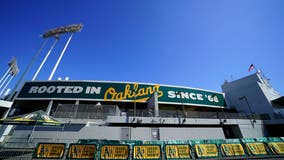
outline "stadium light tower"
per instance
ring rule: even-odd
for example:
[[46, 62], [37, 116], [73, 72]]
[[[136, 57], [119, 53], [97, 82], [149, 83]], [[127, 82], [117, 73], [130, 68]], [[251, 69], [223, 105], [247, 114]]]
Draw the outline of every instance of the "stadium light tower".
[[2, 87], [2, 90], [0, 92], [0, 96], [1, 96], [3, 92], [4, 92], [11, 81], [14, 77], [15, 76], [18, 74], [19, 70], [17, 63], [17, 59], [13, 57], [11, 61], [8, 63], [9, 67], [5, 74], [2, 77], [0, 81], [0, 90]]
[[[13, 101], [17, 89], [22, 82], [25, 76], [31, 68], [31, 67], [38, 56], [42, 50], [45, 46], [47, 42], [50, 37], [54, 37], [56, 39], [42, 62], [40, 66], [37, 70], [35, 74], [32, 79], [33, 80], [35, 80], [37, 76], [41, 69], [41, 68], [44, 64], [50, 53], [53, 49], [58, 40], [59, 36], [62, 34], [71, 33], [71, 35], [70, 37], [76, 32], [82, 31], [81, 30], [83, 26], [82, 24], [74, 24], [72, 25], [65, 26], [63, 27], [59, 27], [48, 31], [44, 33], [41, 37], [45, 39], [40, 48], [36, 53], [32, 59], [29, 64], [24, 71], [16, 84], [8, 98], [8, 100]], [[52, 77], [65, 51], [69, 42], [70, 42], [71, 38], [70, 39], [69, 37], [67, 44], [67, 45], [65, 45], [64, 49], [60, 56], [56, 65], [53, 70], [51, 75], [50, 76], [49, 80], [53, 78]]]
[[70, 25], [56, 28], [48, 31], [43, 34], [42, 37], [45, 39], [52, 37], [56, 38], [53, 44], [48, 52], [45, 57], [35, 74], [32, 80], [33, 81], [35, 80], [42, 67], [46, 61], [51, 52], [58, 41], [60, 36], [60, 35], [64, 34], [71, 33], [70, 37], [69, 37], [67, 42], [56, 63], [48, 79], [49, 80], [51, 80], [58, 66], [58, 65], [62, 58], [71, 39], [74, 33], [81, 31], [83, 26], [82, 24], [72, 24], [74, 25]]
[[49, 80], [51, 80], [61, 60], [65, 52], [67, 47], [68, 47], [70, 41], [71, 41], [73, 34], [82, 30], [83, 25], [81, 24], [74, 24], [76, 25], [71, 25], [63, 27], [60, 27], [47, 32], [43, 35], [43, 37], [48, 36], [58, 35], [62, 34], [71, 33], [71, 34], [68, 39], [55, 65], [48, 79]]

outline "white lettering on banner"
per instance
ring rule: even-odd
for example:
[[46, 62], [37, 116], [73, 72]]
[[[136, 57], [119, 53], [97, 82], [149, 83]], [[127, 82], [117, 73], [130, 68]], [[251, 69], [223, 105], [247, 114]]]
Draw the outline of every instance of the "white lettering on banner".
[[214, 102], [213, 101], [218, 103], [219, 101], [217, 96], [212, 97], [211, 95], [208, 95], [208, 99], [210, 102]]
[[61, 93], [63, 91], [61, 90], [65, 88], [65, 86], [57, 86], [57, 93]]
[[100, 94], [101, 90], [101, 87], [95, 87], [91, 86], [93, 87], [89, 86], [86, 88], [86, 92], [84, 93], [89, 94], [95, 94], [93, 93], [97, 94]]
[[28, 93], [37, 93], [37, 91], [38, 87], [36, 86], [32, 86], [29, 91]]
[[197, 94], [197, 98], [198, 100], [202, 100], [203, 102], [204, 98], [203, 100], [203, 95], [201, 94]]
[[175, 91], [168, 91], [168, 97], [171, 98], [175, 98], [176, 96]]
[[196, 96], [195, 93], [190, 93], [190, 97], [191, 99], [196, 100]]
[[209, 96], [198, 93], [197, 95], [197, 93], [187, 92], [182, 92], [178, 93], [175, 91], [168, 91], [168, 98], [174, 99], [172, 98], [184, 99], [188, 99], [202, 101], [204, 100], [204, 98], [208, 99], [209, 102], [214, 102], [218, 103], [219, 101], [217, 96], [215, 95], [216, 96], [208, 95]]
[[185, 99], [183, 98], [189, 99], [189, 96], [188, 92], [181, 92], [181, 98], [182, 98]]
[[73, 90], [73, 93], [81, 93], [83, 91], [83, 87], [77, 86], [75, 86]]
[[67, 86], [64, 91], [64, 93], [72, 93], [73, 86]]
[[197, 100], [201, 101], [205, 100], [203, 99], [203, 95], [201, 94], [192, 93], [186, 92], [181, 92], [177, 94], [177, 92], [175, 91], [168, 91], [168, 97], [171, 98], [187, 99]]
[[56, 87], [55, 86], [51, 86], [47, 89], [47, 93], [53, 93], [56, 89]]
[[38, 89], [38, 93], [44, 93], [47, 89], [47, 87], [45, 86], [43, 86]]
[[[32, 86], [29, 91], [28, 93], [36, 93], [34, 94], [38, 93], [40, 94], [45, 93], [49, 93], [49, 94], [57, 92], [55, 93], [82, 93], [83, 91], [83, 87], [79, 86], [48, 86], [50, 87], [42, 86], [40, 87], [36, 86]], [[99, 88], [99, 89], [95, 90], [96, 89], [92, 89], [96, 94], [100, 94], [96, 92], [98, 91], [97, 90], [99, 90], [100, 93], [100, 89], [100, 87], [96, 87], [98, 88]]]

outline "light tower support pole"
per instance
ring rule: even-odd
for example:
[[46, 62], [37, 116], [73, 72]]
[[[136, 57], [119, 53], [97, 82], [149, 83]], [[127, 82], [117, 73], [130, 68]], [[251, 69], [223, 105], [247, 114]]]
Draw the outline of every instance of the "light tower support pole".
[[1, 84], [4, 78], [5, 77], [6, 77], [9, 72], [10, 71], [12, 67], [9, 67], [5, 74], [3, 75], [0, 81], [0, 85]]
[[2, 94], [5, 90], [13, 78], [15, 76], [11, 76], [10, 78], [0, 93], [0, 98]]
[[68, 45], [72, 38], [73, 34], [73, 32], [68, 39], [68, 41], [67, 41], [65, 46], [60, 55], [52, 71], [48, 79], [49, 80], [51, 80], [52, 79], [55, 72], [64, 54], [66, 49], [68, 46]]
[[51, 52], [55, 46], [58, 41], [59, 37], [55, 37], [55, 40], [50, 49], [46, 55], [44, 59], [40, 65], [38, 69], [32, 79], [33, 82], [37, 77], [41, 69], [49, 56]]
[[[11, 92], [11, 93], [8, 98], [8, 100], [13, 101], [14, 92], [16, 91], [18, 87], [21, 83], [23, 79], [27, 73], [30, 69], [32, 65], [38, 56], [40, 52], [41, 52], [45, 45], [48, 39], [45, 39], [40, 48], [34, 56], [27, 67], [24, 71], [20, 78]], [[5, 116], [4, 118], [6, 118]]]
[[7, 76], [6, 76], [3, 82], [2, 84], [1, 82], [0, 89], [1, 89], [4, 84], [5, 84], [7, 80], [10, 76], [10, 74]]

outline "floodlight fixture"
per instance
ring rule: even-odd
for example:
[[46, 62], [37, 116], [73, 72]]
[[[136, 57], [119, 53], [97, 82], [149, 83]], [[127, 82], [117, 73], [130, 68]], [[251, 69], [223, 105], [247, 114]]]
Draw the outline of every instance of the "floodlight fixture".
[[12, 76], [16, 76], [14, 75], [18, 74], [19, 70], [17, 63], [17, 60], [14, 56], [12, 59], [8, 64], [10, 68], [10, 72], [9, 72]]
[[72, 24], [74, 25], [69, 25], [61, 27], [56, 28], [48, 31], [43, 34], [42, 37], [45, 38], [53, 37], [57, 37], [62, 34], [71, 33], [73, 33], [81, 31], [83, 26], [82, 24]]

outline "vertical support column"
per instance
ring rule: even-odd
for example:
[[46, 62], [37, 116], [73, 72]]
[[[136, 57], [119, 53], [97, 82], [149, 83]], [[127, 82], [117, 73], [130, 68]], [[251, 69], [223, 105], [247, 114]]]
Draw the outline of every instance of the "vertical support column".
[[46, 61], [50, 54], [53, 49], [58, 41], [59, 37], [55, 37], [55, 40], [51, 47], [46, 55], [44, 59], [40, 65], [38, 69], [32, 79], [32, 81], [34, 81], [39, 73], [42, 67]]
[[8, 76], [6, 76], [3, 82], [0, 86], [0, 90], [4, 84], [5, 84], [7, 80], [10, 76], [9, 74]]
[[0, 81], [0, 85], [1, 84], [4, 78], [5, 77], [6, 77], [9, 72], [10, 71], [12, 67], [9, 67], [8, 69], [2, 77]]
[[154, 94], [154, 105], [155, 103], [154, 108], [154, 115], [155, 117], [159, 117], [159, 111], [158, 100], [158, 96], [156, 91]]
[[53, 101], [54, 100], [50, 100], [47, 108], [46, 111], [46, 112], [49, 116], [52, 108], [53, 102]]
[[148, 112], [149, 116], [154, 117], [159, 117], [159, 111], [158, 100], [158, 96], [156, 91], [155, 94], [154, 92], [148, 100], [147, 99], [147, 104]]
[[7, 118], [10, 111], [12, 107], [11, 105], [10, 108], [6, 110], [1, 118], [3, 119]]
[[1, 92], [0, 93], [0, 97], [1, 97], [3, 93], [6, 89], [9, 84], [13, 78], [15, 76], [11, 76], [7, 83], [6, 84], [3, 88]]
[[48, 39], [45, 39], [40, 48], [34, 56], [25, 70], [22, 74], [15, 86], [11, 92], [10, 97], [9, 95], [8, 100], [13, 101], [14, 97], [14, 94], [24, 78], [27, 73], [30, 69], [36, 59], [44, 47]]
[[60, 55], [52, 71], [48, 79], [49, 80], [51, 80], [52, 79], [55, 72], [64, 54], [68, 46], [68, 45], [72, 38], [73, 34], [72, 33], [68, 39], [68, 41], [67, 41], [65, 46]]

